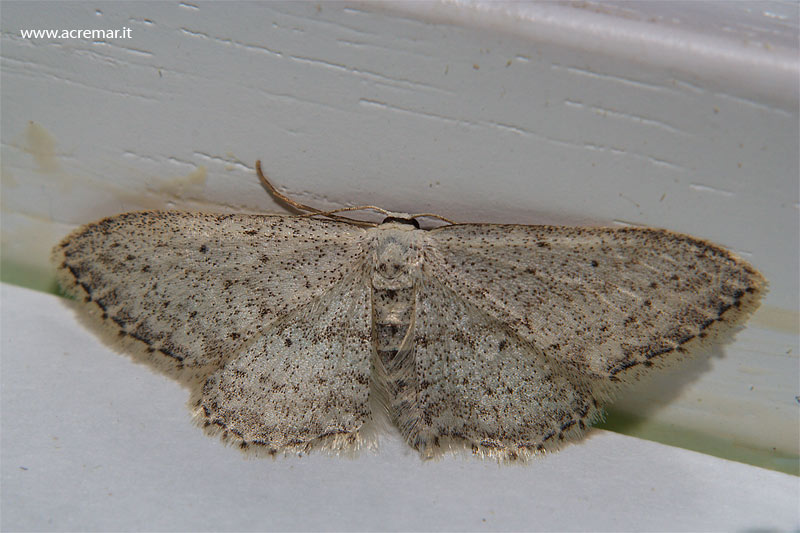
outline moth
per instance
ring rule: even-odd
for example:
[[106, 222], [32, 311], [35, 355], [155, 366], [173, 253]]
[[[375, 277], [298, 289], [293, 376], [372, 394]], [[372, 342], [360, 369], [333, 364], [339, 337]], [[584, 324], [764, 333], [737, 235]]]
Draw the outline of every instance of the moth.
[[553, 450], [581, 436], [601, 415], [602, 406], [629, 384], [696, 352], [698, 348], [730, 332], [756, 308], [767, 283], [759, 272], [724, 248], [698, 238], [658, 229], [448, 223], [435, 229], [420, 230], [417, 216], [388, 213], [383, 223], [371, 224], [302, 205], [278, 193], [255, 163], [259, 177], [272, 193], [307, 215], [239, 215], [149, 211], [120, 214], [79, 228], [54, 248], [52, 255], [60, 283], [113, 345], [188, 386], [195, 420], [209, 432], [241, 447], [271, 453], [305, 451], [317, 446], [343, 451], [360, 447], [380, 419], [393, 422], [409, 445], [427, 459], [455, 447], [507, 461]]

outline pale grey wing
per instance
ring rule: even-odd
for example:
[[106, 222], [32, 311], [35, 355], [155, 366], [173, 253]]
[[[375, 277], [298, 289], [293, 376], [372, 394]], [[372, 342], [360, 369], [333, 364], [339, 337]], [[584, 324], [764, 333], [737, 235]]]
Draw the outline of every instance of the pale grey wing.
[[408, 408], [398, 413], [399, 424], [410, 444], [428, 456], [453, 444], [461, 444], [503, 459], [512, 459], [559, 447], [567, 440], [577, 438], [599, 416], [598, 405], [592, 395], [591, 387], [585, 377], [569, 371], [561, 364], [515, 333], [502, 322], [490, 316], [435, 279], [425, 277], [418, 284], [415, 309], [414, 350], [418, 388], [415, 401], [408, 402]]
[[291, 449], [304, 450], [318, 444], [340, 449], [357, 443], [359, 429], [369, 419], [370, 357], [372, 351], [370, 289], [362, 270], [353, 274], [320, 297], [275, 323], [240, 355], [230, 361], [220, 370], [210, 376], [196, 402], [198, 420], [212, 433], [222, 432], [223, 437], [247, 447], [253, 444], [271, 453]]
[[85, 304], [91, 319], [108, 338], [167, 373], [195, 386], [265, 331], [276, 320], [330, 290], [363, 264], [362, 229], [350, 225], [322, 220], [284, 216], [224, 215], [169, 212], [143, 212], [118, 215], [77, 229], [52, 250], [62, 288]]
[[683, 352], [706, 339], [727, 331], [756, 308], [766, 281], [756, 270], [727, 251], [708, 242], [663, 230], [632, 228], [584, 228], [508, 225], [453, 225], [430, 231], [426, 260], [427, 272], [473, 305], [497, 319], [540, 350], [577, 371], [612, 381], [633, 379], [647, 366], [668, 364], [672, 352]]

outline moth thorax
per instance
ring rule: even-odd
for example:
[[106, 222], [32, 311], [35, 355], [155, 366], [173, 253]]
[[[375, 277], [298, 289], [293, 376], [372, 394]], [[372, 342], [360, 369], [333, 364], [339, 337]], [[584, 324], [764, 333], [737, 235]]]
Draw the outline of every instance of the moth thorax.
[[376, 242], [373, 255], [373, 269], [372, 282], [375, 289], [397, 290], [412, 287], [415, 283], [421, 262], [419, 249], [415, 246], [403, 235], [397, 238], [391, 234]]

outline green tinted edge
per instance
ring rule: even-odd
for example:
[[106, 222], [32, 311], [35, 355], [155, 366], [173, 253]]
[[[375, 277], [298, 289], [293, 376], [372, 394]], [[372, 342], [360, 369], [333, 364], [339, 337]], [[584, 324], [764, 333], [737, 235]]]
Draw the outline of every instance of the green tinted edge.
[[9, 261], [0, 260], [0, 281], [10, 284], [43, 292], [58, 295], [62, 295], [52, 269], [28, 265], [23, 265]]
[[606, 421], [595, 425], [595, 427], [639, 438], [686, 449], [725, 459], [776, 471], [800, 477], [800, 456], [782, 453], [776, 450], [751, 447], [726, 439], [669, 424], [661, 423], [612, 409], [607, 411]]

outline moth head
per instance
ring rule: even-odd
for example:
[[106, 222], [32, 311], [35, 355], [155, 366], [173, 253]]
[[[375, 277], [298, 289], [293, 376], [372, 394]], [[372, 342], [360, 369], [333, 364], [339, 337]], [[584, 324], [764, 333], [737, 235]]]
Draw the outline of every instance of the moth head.
[[381, 225], [386, 224], [393, 223], [407, 225], [412, 226], [416, 229], [420, 229], [420, 225], [416, 218], [410, 217], [408, 218], [396, 216], [387, 216], [381, 223]]

